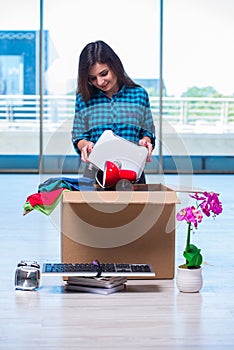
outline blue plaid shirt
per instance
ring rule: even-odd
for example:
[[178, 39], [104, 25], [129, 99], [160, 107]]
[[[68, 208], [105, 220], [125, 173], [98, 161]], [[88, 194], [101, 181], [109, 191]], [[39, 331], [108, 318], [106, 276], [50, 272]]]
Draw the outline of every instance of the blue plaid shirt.
[[155, 144], [155, 129], [151, 112], [148, 94], [144, 88], [140, 87], [129, 87], [123, 86], [119, 92], [113, 95], [111, 99], [104, 93], [97, 88], [95, 93], [90, 100], [86, 104], [83, 100], [81, 94], [77, 94], [75, 106], [75, 114], [72, 133], [72, 142], [77, 153], [81, 154], [77, 146], [78, 141], [84, 139], [91, 141], [95, 144], [104, 131], [108, 129], [113, 131], [113, 133], [130, 141], [137, 144], [139, 140], [146, 136], [150, 138], [154, 148]]

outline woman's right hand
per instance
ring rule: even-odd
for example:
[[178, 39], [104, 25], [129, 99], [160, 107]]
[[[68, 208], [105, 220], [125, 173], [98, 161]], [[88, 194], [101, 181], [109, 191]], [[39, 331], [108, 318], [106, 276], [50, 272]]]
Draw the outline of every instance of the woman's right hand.
[[94, 143], [89, 141], [87, 141], [83, 147], [81, 149], [81, 158], [84, 162], [88, 162], [88, 160], [89, 152], [90, 154], [94, 146]]

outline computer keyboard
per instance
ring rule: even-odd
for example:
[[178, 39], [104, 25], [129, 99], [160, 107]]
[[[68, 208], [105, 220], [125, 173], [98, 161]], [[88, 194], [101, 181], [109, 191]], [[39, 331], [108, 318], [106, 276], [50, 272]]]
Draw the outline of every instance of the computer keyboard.
[[139, 264], [117, 263], [98, 263], [97, 264], [95, 260], [93, 263], [74, 263], [76, 264], [68, 263], [47, 263], [43, 264], [42, 269], [42, 274], [46, 276], [62, 276], [66, 277], [73, 276], [84, 276], [88, 277], [113, 276], [139, 277], [154, 277], [155, 273], [151, 265], [147, 264]]

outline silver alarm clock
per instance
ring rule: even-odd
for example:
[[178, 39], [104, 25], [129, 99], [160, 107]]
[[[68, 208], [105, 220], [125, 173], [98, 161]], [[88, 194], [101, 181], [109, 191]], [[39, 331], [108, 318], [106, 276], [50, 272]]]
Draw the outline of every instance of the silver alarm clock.
[[34, 290], [38, 288], [40, 284], [40, 265], [35, 261], [21, 261], [17, 266], [15, 273], [15, 289], [20, 290]]

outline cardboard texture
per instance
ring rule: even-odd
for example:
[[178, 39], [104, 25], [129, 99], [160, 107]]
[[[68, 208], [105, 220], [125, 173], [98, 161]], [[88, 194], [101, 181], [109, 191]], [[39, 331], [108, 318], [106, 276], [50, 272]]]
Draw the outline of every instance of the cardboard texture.
[[69, 263], [89, 263], [96, 259], [102, 262], [109, 263], [143, 263], [152, 264], [156, 274], [155, 279], [173, 279], [175, 267], [175, 204], [179, 202], [176, 193], [169, 188], [161, 184], [152, 184], [148, 185], [134, 185], [134, 191], [125, 192], [109, 191], [79, 192], [64, 192], [62, 201], [61, 238], [62, 262]]

